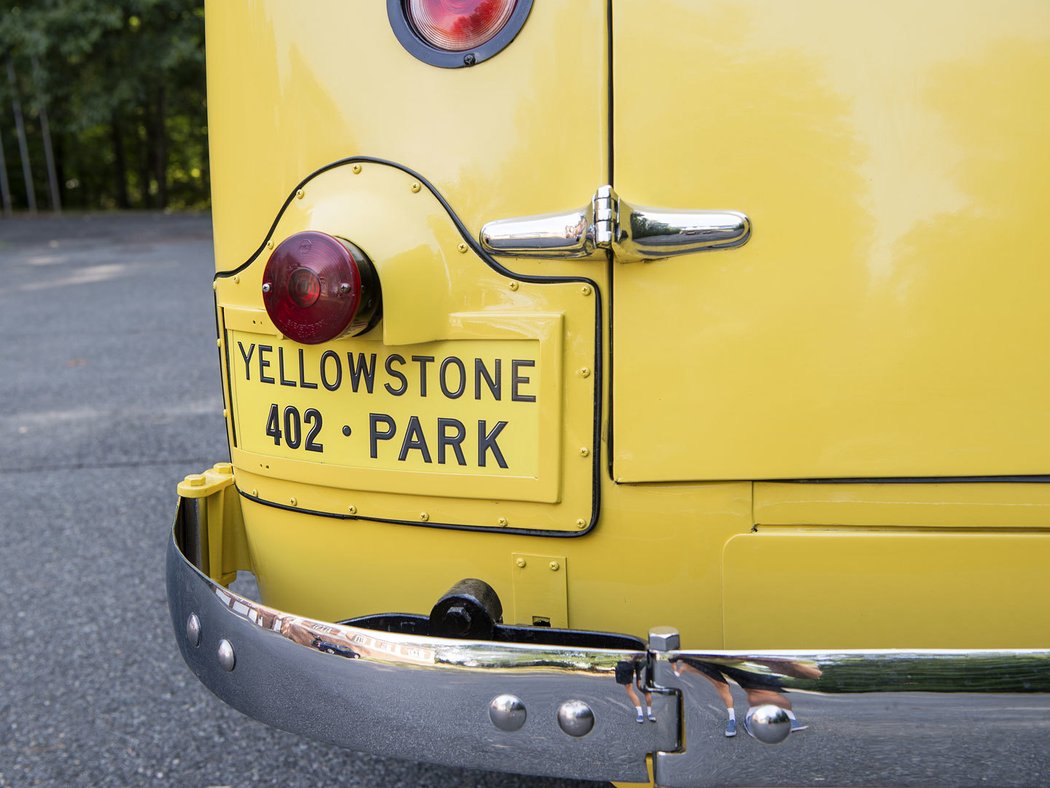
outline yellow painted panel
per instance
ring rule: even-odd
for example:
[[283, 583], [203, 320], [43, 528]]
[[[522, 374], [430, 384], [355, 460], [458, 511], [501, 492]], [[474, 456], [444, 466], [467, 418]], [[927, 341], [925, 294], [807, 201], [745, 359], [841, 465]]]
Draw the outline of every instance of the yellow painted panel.
[[754, 494], [755, 523], [762, 525], [887, 526], [958, 528], [1050, 528], [1050, 484], [1032, 483], [885, 484], [806, 484], [756, 483]]
[[[583, 202], [608, 175], [607, 127], [606, 0], [535, 3], [521, 32], [501, 54], [472, 68], [446, 69], [426, 65], [401, 48], [390, 27], [385, 2], [332, 0], [235, 2], [208, 0], [207, 15], [209, 132], [217, 268], [228, 271], [250, 257], [281, 204], [299, 181], [318, 168], [349, 155], [369, 155], [401, 162], [426, 176], [443, 193], [476, 237], [484, 221], [571, 208]], [[553, 265], [533, 262], [518, 269], [550, 273]]]
[[[338, 166], [310, 180], [274, 226], [274, 245], [305, 228], [348, 238], [370, 256], [382, 283], [383, 319], [364, 335], [306, 347], [278, 337], [264, 312], [261, 289], [267, 249], [236, 274], [216, 279], [224, 346], [223, 360], [230, 399], [232, 457], [244, 489], [271, 503], [340, 515], [438, 524], [580, 532], [594, 522], [594, 478], [602, 452], [594, 444], [597, 392], [596, 334], [600, 318], [593, 288], [577, 282], [522, 282], [496, 270], [462, 244], [462, 236], [438, 199], [403, 171], [387, 165]], [[441, 387], [440, 360], [460, 359], [473, 376], [476, 358], [496, 377], [496, 357], [502, 359], [500, 401], [489, 389], [478, 393], [472, 377], [470, 396], [448, 397]], [[439, 418], [460, 420], [464, 425], [463, 466], [451, 448], [440, 458], [437, 436]], [[490, 439], [500, 423], [505, 425], [494, 440], [504, 457], [502, 466], [491, 448], [485, 451], [486, 467], [481, 467], [482, 429]], [[276, 431], [286, 432], [285, 415], [300, 427], [293, 446]], [[395, 435], [372, 454], [372, 438], [393, 426]], [[299, 483], [295, 492], [277, 494], [279, 480]], [[363, 367], [373, 368], [371, 392]], [[404, 441], [427, 444], [427, 454]], [[373, 425], [373, 413], [390, 419]], [[412, 358], [434, 357], [426, 365]]]
[[[679, 627], [686, 647], [713, 648], [722, 646], [721, 549], [727, 538], [750, 531], [750, 484], [720, 483], [675, 486], [618, 487], [609, 483], [603, 488], [604, 512], [599, 526], [586, 536], [564, 539], [493, 532], [466, 532], [357, 520], [340, 520], [281, 510], [244, 500], [243, 507], [254, 569], [266, 604], [329, 621], [384, 611], [428, 613], [440, 595], [461, 578], [478, 577], [493, 586], [509, 612], [515, 598], [514, 573], [520, 570], [513, 557], [520, 554], [564, 557], [569, 627], [646, 635], [651, 625], [668, 624]], [[301, 485], [258, 477], [237, 469], [237, 487], [250, 492], [252, 484], [266, 482], [276, 498], [303, 492]], [[429, 506], [434, 498], [404, 496], [406, 506]]]
[[1044, 1], [997, 3], [895, 0], [866, 4], [830, 0], [715, 2], [614, 2], [615, 70], [615, 187], [623, 199], [643, 205], [744, 211], [753, 221], [753, 235], [745, 247], [615, 268], [614, 469], [621, 481], [1034, 474], [1050, 472], [1050, 309], [1050, 222], [1050, 5]]
[[760, 532], [731, 538], [724, 549], [724, 627], [726, 648], [810, 649], [877, 648], [1046, 648], [1050, 643], [1050, 534], [881, 533], [807, 532], [804, 528], [789, 534], [778, 529], [775, 533]]
[[[537, 625], [564, 628], [568, 627], [567, 584], [568, 567], [565, 555], [544, 555], [515, 553], [511, 556], [513, 593], [512, 606], [504, 610], [504, 620], [508, 623], [527, 625]], [[545, 620], [545, 625], [539, 622]]]

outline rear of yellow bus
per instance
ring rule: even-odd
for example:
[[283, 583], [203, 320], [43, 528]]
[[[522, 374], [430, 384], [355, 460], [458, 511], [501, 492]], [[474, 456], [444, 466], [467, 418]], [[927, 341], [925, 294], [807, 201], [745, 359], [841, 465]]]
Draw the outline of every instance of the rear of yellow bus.
[[[264, 722], [341, 746], [399, 757], [523, 773], [669, 785], [857, 783], [1028, 782], [1034, 773], [982, 753], [1000, 735], [1047, 767], [1050, 618], [1050, 320], [1047, 316], [1050, 190], [1050, 12], [1045, 4], [764, 2], [441, 0], [301, 4], [215, 1], [207, 5], [208, 84], [216, 263], [214, 295], [230, 460], [184, 480], [168, 560], [168, 598], [179, 646], [192, 671], [223, 700]], [[255, 573], [261, 601], [228, 589], [239, 570]]]

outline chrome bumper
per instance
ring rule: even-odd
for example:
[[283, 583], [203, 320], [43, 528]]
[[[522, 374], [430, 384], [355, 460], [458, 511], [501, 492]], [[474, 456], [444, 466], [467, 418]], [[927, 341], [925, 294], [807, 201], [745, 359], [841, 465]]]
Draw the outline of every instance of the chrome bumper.
[[[270, 725], [355, 750], [444, 764], [529, 774], [632, 782], [649, 780], [645, 756], [652, 754], [657, 785], [829, 785], [1034, 784], [1050, 771], [1050, 651], [952, 652], [700, 652], [679, 650], [674, 629], [654, 628], [647, 651], [573, 648], [437, 639], [388, 633], [320, 621], [281, 612], [231, 592], [201, 572], [209, 553], [203, 498], [182, 498], [167, 556], [167, 592], [176, 638], [185, 661], [205, 686], [231, 706]], [[651, 692], [652, 713], [638, 723], [634, 700]], [[727, 696], [738, 712], [738, 734], [727, 737]]]

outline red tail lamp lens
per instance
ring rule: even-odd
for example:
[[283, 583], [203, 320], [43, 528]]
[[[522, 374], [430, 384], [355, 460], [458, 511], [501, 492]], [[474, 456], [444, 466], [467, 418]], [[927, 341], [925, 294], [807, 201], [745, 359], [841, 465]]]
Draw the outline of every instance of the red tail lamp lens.
[[263, 294], [265, 307], [271, 320], [286, 337], [302, 344], [318, 344], [346, 335], [358, 334], [368, 329], [378, 315], [380, 300], [379, 281], [372, 264], [361, 250], [347, 240], [319, 232], [309, 231], [294, 234], [278, 245], [268, 260], [263, 275]]
[[432, 46], [448, 51], [459, 52], [477, 48], [495, 36], [507, 22], [517, 4], [517, 0], [409, 0], [406, 6], [409, 20], [421, 37]]

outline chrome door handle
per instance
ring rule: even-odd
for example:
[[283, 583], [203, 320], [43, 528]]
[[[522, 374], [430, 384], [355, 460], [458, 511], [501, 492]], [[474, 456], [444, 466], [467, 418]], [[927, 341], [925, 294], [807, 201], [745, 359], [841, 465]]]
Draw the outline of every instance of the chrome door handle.
[[481, 229], [480, 240], [483, 247], [492, 254], [549, 259], [573, 259], [604, 260], [608, 249], [617, 262], [631, 262], [656, 259], [701, 251], [739, 247], [748, 241], [752, 225], [746, 215], [736, 211], [672, 210], [634, 206], [619, 197], [610, 185], [599, 188], [589, 204], [572, 212], [513, 218], [489, 222]]

